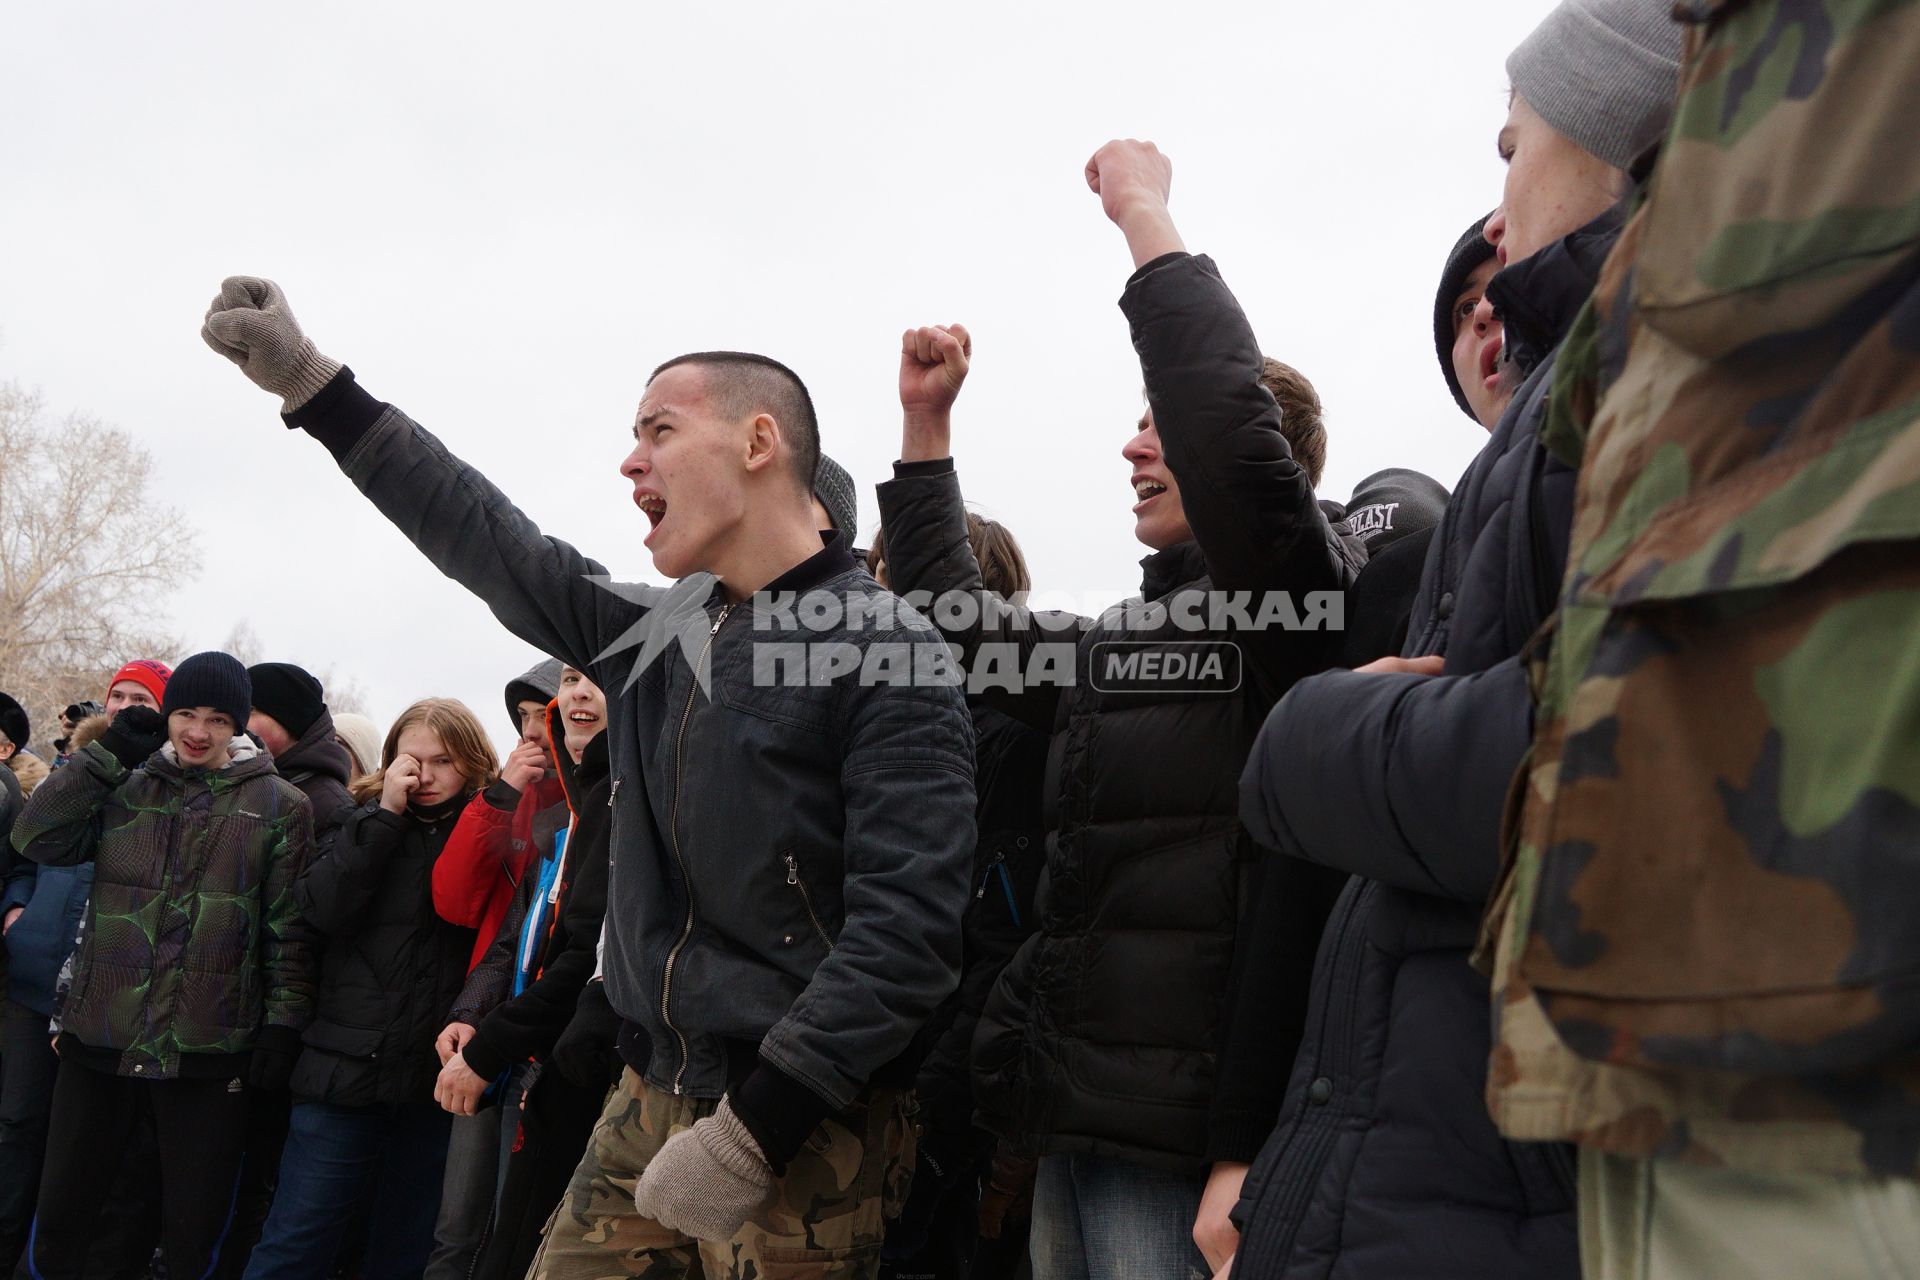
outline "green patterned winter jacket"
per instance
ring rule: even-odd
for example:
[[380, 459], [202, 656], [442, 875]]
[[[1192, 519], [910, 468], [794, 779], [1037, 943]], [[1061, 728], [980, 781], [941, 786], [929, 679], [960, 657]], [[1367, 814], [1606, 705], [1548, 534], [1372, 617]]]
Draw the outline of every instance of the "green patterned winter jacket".
[[293, 886], [307, 860], [312, 840], [311, 808], [300, 791], [276, 775], [270, 756], [237, 737], [230, 765], [217, 772], [181, 769], [166, 747], [130, 773], [99, 743], [91, 744], [39, 786], [11, 834], [16, 851], [45, 866], [96, 862], [92, 896], [60, 1024], [81, 1045], [116, 1054], [118, 1075], [167, 1080], [182, 1074], [182, 1059], [247, 1052], [264, 1026], [305, 1027], [315, 999], [312, 948], [294, 903]]

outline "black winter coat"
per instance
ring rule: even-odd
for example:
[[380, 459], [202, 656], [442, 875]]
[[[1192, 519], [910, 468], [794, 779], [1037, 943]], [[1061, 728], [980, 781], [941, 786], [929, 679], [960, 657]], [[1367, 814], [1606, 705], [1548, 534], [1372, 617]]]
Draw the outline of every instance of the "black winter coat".
[[1530, 700], [1519, 653], [1551, 611], [1568, 544], [1575, 475], [1548, 455], [1538, 439], [1551, 379], [1551, 353], [1589, 293], [1619, 225], [1611, 215], [1497, 275], [1488, 290], [1506, 317], [1507, 342], [1527, 380], [1455, 491], [1427, 555], [1404, 655], [1444, 654], [1446, 674], [1437, 678], [1333, 672], [1299, 684], [1273, 711], [1244, 773], [1242, 812], [1250, 830], [1286, 853], [1355, 873], [1321, 939], [1306, 1039], [1295, 1061], [1279, 1126], [1253, 1166], [1233, 1216], [1244, 1234], [1233, 1271], [1238, 1280], [1409, 1277], [1539, 1280], [1578, 1276], [1572, 1155], [1566, 1147], [1508, 1143], [1495, 1131], [1483, 1100], [1491, 1035], [1488, 981], [1467, 963], [1499, 864], [1498, 835], [1509, 785], [1530, 741]]
[[440, 1065], [434, 1046], [466, 977], [476, 931], [447, 923], [434, 912], [430, 872], [468, 797], [464, 796], [432, 813], [389, 814], [375, 799], [350, 814], [336, 834], [331, 848], [315, 859], [294, 889], [304, 920], [325, 940], [316, 1015], [303, 1036], [305, 1046], [289, 1082], [295, 1096], [351, 1107], [430, 1101]]
[[[1023, 685], [1018, 695], [984, 686], [979, 695], [1022, 721], [1052, 731], [1047, 778], [1047, 867], [1036, 898], [1040, 926], [1007, 967], [987, 1004], [973, 1047], [979, 1122], [1026, 1153], [1090, 1152], [1197, 1175], [1203, 1171], [1217, 1039], [1245, 879], [1257, 852], [1238, 821], [1235, 780], [1267, 707], [1298, 677], [1330, 666], [1339, 652], [1339, 631], [1247, 627], [1209, 612], [1209, 592], [1250, 594], [1255, 615], [1266, 592], [1283, 593], [1305, 614], [1310, 593], [1344, 589], [1365, 556], [1358, 543], [1331, 525], [1280, 431], [1280, 410], [1259, 380], [1262, 356], [1244, 315], [1209, 259], [1180, 253], [1154, 260], [1135, 274], [1122, 295], [1168, 466], [1177, 479], [1194, 539], [1144, 559], [1142, 596], [1095, 620], [997, 606], [960, 621], [936, 608], [931, 614], [977, 676], [983, 654], [1001, 653], [1030, 673], [1034, 654], [1051, 653], [1073, 680]], [[891, 582], [903, 594], [983, 593], [950, 461], [901, 465], [880, 492]], [[1194, 642], [1234, 652], [1238, 678], [1191, 684], [1126, 677], [1127, 655], [1193, 653]]]
[[[549, 855], [554, 836], [546, 836], [537, 856], [529, 863], [497, 936], [479, 966], [472, 971], [451, 1013], [454, 1019], [470, 1022], [477, 1030], [462, 1051], [467, 1065], [481, 1077], [494, 1078], [509, 1066], [532, 1059], [545, 1059], [577, 1010], [580, 994], [596, 968], [597, 947], [607, 903], [612, 781], [607, 737], [603, 732], [590, 741], [577, 766], [563, 747], [554, 753], [571, 820], [545, 932], [534, 946], [529, 982], [518, 996], [511, 994], [523, 929], [540, 881], [540, 861]], [[549, 733], [556, 746], [564, 740], [559, 708], [549, 707]]]

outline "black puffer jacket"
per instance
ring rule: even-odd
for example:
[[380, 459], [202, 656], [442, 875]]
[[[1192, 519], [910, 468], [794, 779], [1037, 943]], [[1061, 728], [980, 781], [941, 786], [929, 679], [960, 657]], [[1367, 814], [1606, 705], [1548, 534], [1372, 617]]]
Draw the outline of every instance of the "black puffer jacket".
[[1508, 786], [1530, 742], [1530, 704], [1519, 653], [1551, 610], [1568, 543], [1575, 475], [1548, 455], [1538, 439], [1551, 377], [1551, 353], [1587, 296], [1619, 226], [1611, 215], [1497, 275], [1488, 290], [1506, 317], [1507, 340], [1528, 379], [1456, 489], [1428, 552], [1404, 654], [1444, 654], [1446, 675], [1437, 678], [1333, 672], [1300, 683], [1273, 711], [1244, 773], [1242, 813], [1254, 833], [1286, 853], [1356, 874], [1322, 936], [1306, 1038], [1295, 1061], [1279, 1126], [1252, 1167], [1234, 1216], [1244, 1234], [1233, 1271], [1238, 1280], [1431, 1277], [1577, 1277], [1573, 1161], [1566, 1148], [1504, 1142], [1493, 1127], [1483, 1100], [1490, 1035], [1488, 982], [1467, 963], [1499, 864], [1498, 837]]
[[465, 979], [475, 931], [446, 923], [433, 909], [431, 869], [468, 797], [428, 812], [389, 813], [375, 800], [352, 812], [337, 832], [331, 848], [313, 862], [294, 890], [303, 916], [325, 942], [316, 1012], [289, 1085], [297, 1097], [352, 1107], [429, 1101], [440, 1066], [434, 1045]]
[[[1167, 464], [1178, 482], [1194, 539], [1144, 559], [1142, 596], [1098, 620], [981, 608], [975, 626], [937, 608], [932, 615], [977, 675], [983, 652], [1007, 655], [1024, 672], [1046, 651], [1074, 678], [980, 695], [1052, 735], [1047, 776], [1048, 861], [1037, 899], [1040, 931], [1021, 947], [990, 998], [975, 1041], [975, 1086], [982, 1124], [1028, 1153], [1090, 1152], [1198, 1175], [1203, 1169], [1215, 1050], [1243, 887], [1256, 851], [1238, 821], [1235, 780], [1267, 707], [1294, 679], [1329, 666], [1339, 654], [1339, 631], [1248, 627], [1210, 612], [1209, 592], [1237, 593], [1257, 616], [1264, 592], [1286, 593], [1304, 614], [1309, 593], [1344, 589], [1365, 553], [1328, 521], [1280, 432], [1280, 410], [1259, 380], [1262, 356], [1244, 315], [1209, 259], [1180, 253], [1151, 261], [1130, 279], [1121, 304], [1129, 319]], [[892, 584], [903, 593], [982, 593], [950, 461], [902, 464], [880, 493]], [[1225, 680], [1185, 683], [1147, 678], [1148, 663], [1125, 659], [1201, 652], [1231, 652]]]

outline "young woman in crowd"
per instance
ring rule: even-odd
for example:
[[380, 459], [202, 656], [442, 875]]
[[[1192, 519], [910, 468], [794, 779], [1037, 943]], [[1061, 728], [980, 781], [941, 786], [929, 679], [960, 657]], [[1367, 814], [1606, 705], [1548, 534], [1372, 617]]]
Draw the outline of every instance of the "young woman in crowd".
[[433, 1044], [465, 979], [475, 931], [440, 919], [432, 905], [431, 874], [463, 804], [495, 778], [497, 760], [478, 718], [459, 701], [431, 697], [411, 705], [388, 731], [378, 772], [355, 783], [352, 794], [361, 804], [295, 887], [301, 914], [323, 943], [316, 1011], [290, 1083], [296, 1100], [274, 1206], [247, 1268], [246, 1277], [324, 1277], [330, 1273], [346, 1227], [359, 1208], [366, 1209], [366, 1247], [359, 1273], [364, 1280], [419, 1276], [433, 1245], [451, 1117], [432, 1100], [439, 1065]]

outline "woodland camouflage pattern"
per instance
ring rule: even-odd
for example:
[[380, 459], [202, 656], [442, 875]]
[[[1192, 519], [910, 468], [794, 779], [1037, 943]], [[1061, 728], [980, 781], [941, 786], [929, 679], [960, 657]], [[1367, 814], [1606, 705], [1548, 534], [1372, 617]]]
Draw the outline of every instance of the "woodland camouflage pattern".
[[704, 1277], [708, 1280], [857, 1280], [877, 1275], [886, 1220], [898, 1215], [908, 1191], [915, 1158], [912, 1094], [869, 1089], [855, 1105], [825, 1120], [775, 1183], [772, 1196], [731, 1241], [699, 1243], [639, 1215], [633, 1197], [639, 1175], [667, 1139], [713, 1112], [718, 1101], [675, 1096], [646, 1085], [628, 1068], [610, 1097], [567, 1192], [549, 1220], [528, 1280], [623, 1280]]
[[1675, 6], [1693, 30], [1678, 112], [1650, 187], [1562, 356], [1546, 443], [1582, 470], [1556, 635], [1533, 675], [1539, 704], [1533, 757], [1516, 780], [1509, 875], [1493, 910], [1497, 1035], [1488, 1094], [1499, 1128], [1512, 1139], [1568, 1139], [1608, 1152], [1782, 1172], [1920, 1173], [1920, 140], [1920, 5], [1911, 0], [1777, 0]]
[[59, 1014], [62, 1029], [89, 1046], [120, 1051], [118, 1073], [153, 1080], [174, 1078], [184, 1055], [245, 1053], [266, 1024], [302, 1029], [313, 1014], [314, 976], [309, 934], [299, 921], [291, 888], [309, 858], [311, 811], [304, 794], [276, 775], [267, 753], [259, 752], [215, 774], [183, 770], [159, 753], [129, 773], [102, 744], [95, 741], [48, 778], [15, 825], [12, 844], [23, 856], [47, 865], [71, 865], [92, 859], [97, 867], [72, 981]]

